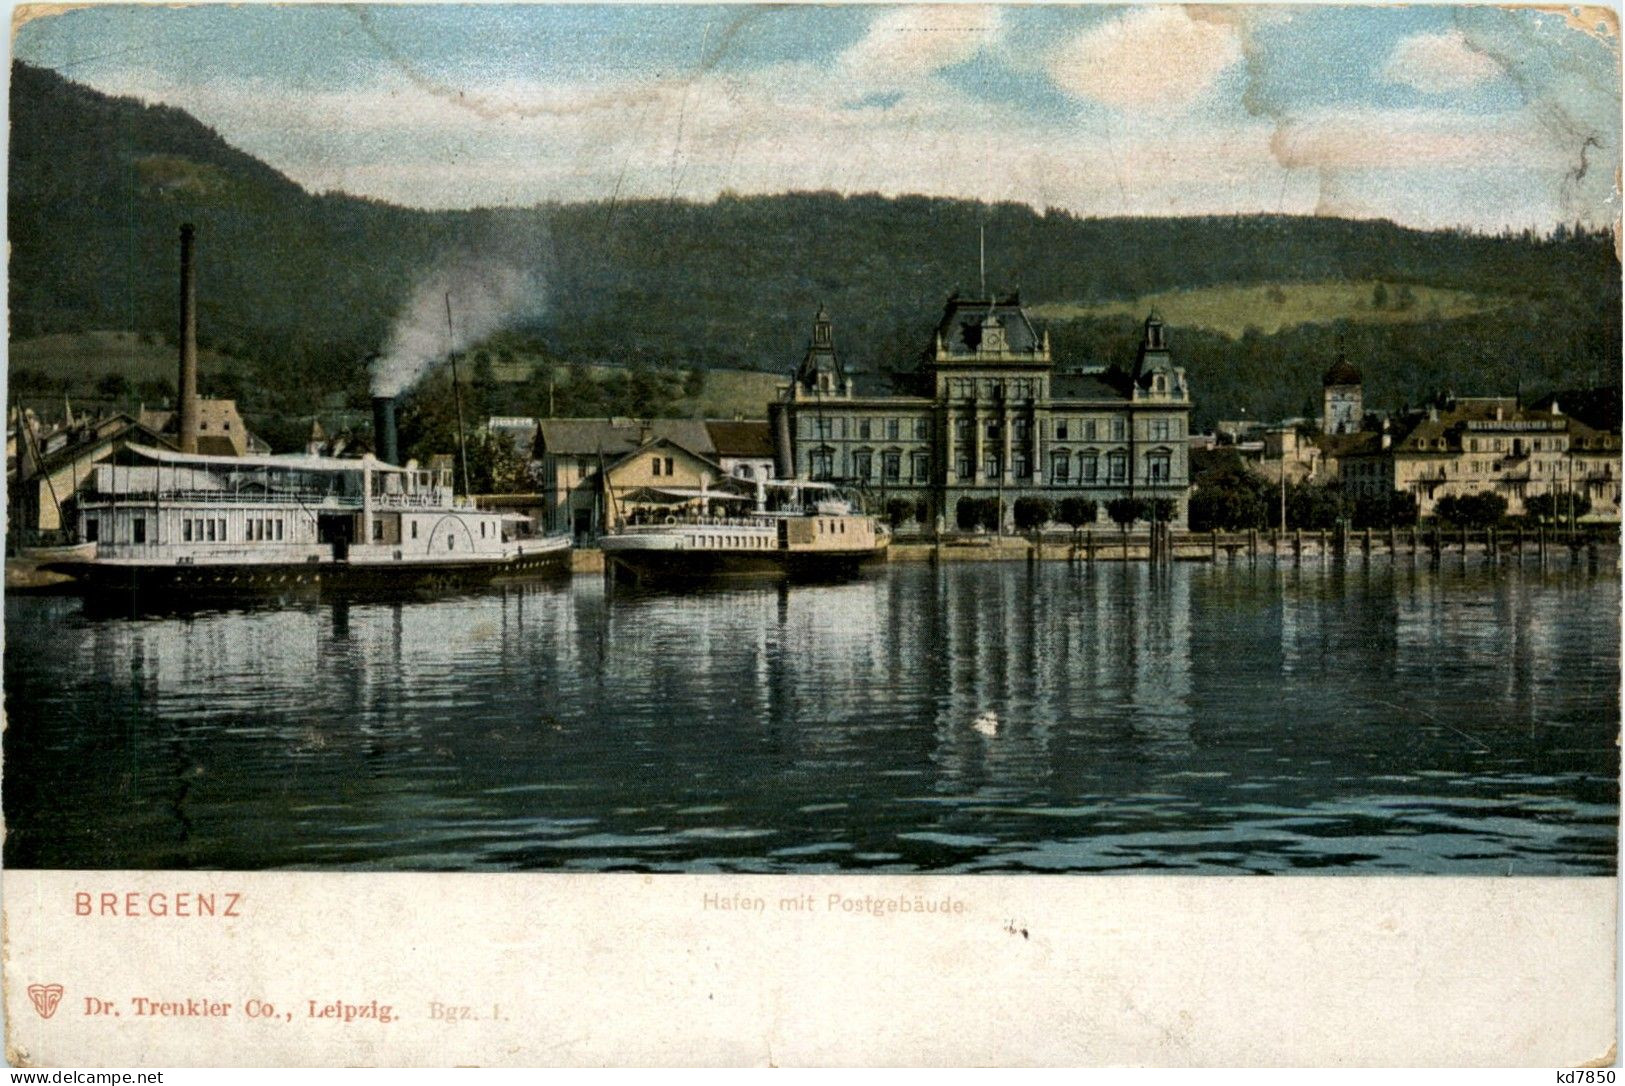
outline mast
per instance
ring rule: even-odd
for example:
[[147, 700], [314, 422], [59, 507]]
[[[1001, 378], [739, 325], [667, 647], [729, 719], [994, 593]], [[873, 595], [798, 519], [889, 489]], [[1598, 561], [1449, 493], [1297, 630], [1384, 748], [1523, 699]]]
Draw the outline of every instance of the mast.
[[979, 268], [980, 290], [981, 295], [985, 297], [987, 293], [985, 274], [985, 224], [979, 226]]
[[464, 496], [471, 497], [469, 481], [464, 420], [457, 364], [457, 353], [454, 348], [454, 336], [449, 291], [445, 293], [445, 300], [448, 334], [448, 354], [452, 369], [454, 398], [457, 426], [457, 437]]

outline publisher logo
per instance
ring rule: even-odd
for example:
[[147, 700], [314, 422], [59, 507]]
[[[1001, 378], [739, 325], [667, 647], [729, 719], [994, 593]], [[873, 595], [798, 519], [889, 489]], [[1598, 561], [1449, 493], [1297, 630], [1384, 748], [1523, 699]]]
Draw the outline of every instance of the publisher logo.
[[26, 989], [37, 1013], [45, 1020], [53, 1016], [65, 991], [60, 984], [33, 984]]

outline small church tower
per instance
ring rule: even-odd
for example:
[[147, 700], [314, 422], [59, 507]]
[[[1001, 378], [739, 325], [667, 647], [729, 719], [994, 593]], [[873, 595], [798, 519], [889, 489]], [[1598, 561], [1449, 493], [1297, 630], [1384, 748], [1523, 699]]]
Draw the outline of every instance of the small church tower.
[[815, 317], [812, 336], [805, 356], [795, 375], [795, 382], [801, 392], [836, 396], [845, 390], [846, 376], [834, 349], [832, 321], [826, 308], [821, 305]]
[[1359, 432], [1363, 417], [1362, 392], [1362, 375], [1340, 351], [1337, 360], [1323, 376], [1323, 402], [1322, 431], [1327, 434], [1350, 434]]
[[1174, 366], [1167, 341], [1165, 325], [1159, 314], [1153, 309], [1144, 323], [1142, 341], [1139, 347], [1134, 374], [1133, 399], [1183, 401], [1187, 396], [1185, 372], [1183, 368]]

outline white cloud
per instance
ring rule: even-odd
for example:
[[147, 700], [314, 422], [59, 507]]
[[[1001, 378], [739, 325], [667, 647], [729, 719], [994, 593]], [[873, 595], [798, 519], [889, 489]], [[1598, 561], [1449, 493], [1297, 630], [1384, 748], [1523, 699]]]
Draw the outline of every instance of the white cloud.
[[[455, 207], [596, 199], [604, 196], [709, 199], [726, 190], [747, 194], [813, 189], [1013, 200], [1095, 214], [1197, 214], [1257, 211], [1394, 214], [1419, 225], [1465, 222], [1500, 228], [1519, 194], [1544, 210], [1539, 184], [1552, 189], [1570, 166], [1533, 109], [1487, 117], [1444, 108], [1327, 110], [1311, 114], [1252, 116], [1241, 110], [1144, 108], [1105, 125], [1084, 110], [1060, 117], [970, 95], [931, 75], [971, 46], [922, 46], [896, 65], [915, 81], [891, 83], [904, 93], [885, 108], [849, 108], [854, 97], [884, 84], [858, 83], [843, 64], [782, 63], [749, 72], [563, 80], [472, 81], [459, 92], [413, 82], [394, 72], [348, 89], [289, 93], [287, 85], [261, 80], [165, 82], [135, 73], [95, 80], [101, 88], [186, 107], [239, 146], [313, 189], [336, 189], [421, 207]], [[1160, 102], [1194, 101], [1222, 72], [1246, 31], [1211, 15], [1163, 8], [1115, 20], [1108, 38], [1120, 47], [1161, 19], [1160, 49], [1187, 33], [1204, 42], [1205, 75], [1186, 68], [1178, 96], [1161, 83]], [[1504, 191], [1486, 188], [1484, 171], [1504, 170]], [[1591, 171], [1611, 185], [1613, 170]]]
[[1230, 21], [1180, 7], [1153, 7], [1136, 10], [1080, 33], [1049, 56], [1049, 77], [1064, 91], [1121, 109], [1171, 113], [1191, 105], [1212, 87], [1224, 71], [1242, 57], [1242, 42]]
[[1441, 33], [1416, 35], [1402, 40], [1395, 46], [1384, 67], [1382, 76], [1386, 81], [1410, 86], [1426, 93], [1435, 94], [1467, 89], [1489, 81], [1503, 74], [1500, 65], [1484, 51], [1472, 47], [1459, 29]]
[[1485, 168], [1500, 165], [1561, 171], [1566, 164], [1542, 134], [1537, 120], [1526, 112], [1484, 116], [1449, 110], [1396, 110], [1360, 109], [1305, 115], [1280, 124], [1272, 144], [1277, 157], [1285, 167], [1322, 169], [1438, 169]]
[[947, 4], [943, 5], [909, 5], [886, 11], [874, 19], [863, 38], [839, 57], [838, 64], [844, 75], [866, 84], [890, 85], [914, 81], [969, 59], [996, 41], [1001, 31], [1003, 14], [999, 8], [973, 5]]

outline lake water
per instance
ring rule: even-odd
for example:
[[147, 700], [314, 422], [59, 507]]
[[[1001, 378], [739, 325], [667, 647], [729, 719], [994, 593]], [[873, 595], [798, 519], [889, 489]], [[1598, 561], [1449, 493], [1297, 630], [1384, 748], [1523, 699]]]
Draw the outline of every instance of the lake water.
[[[16, 867], [511, 870], [1582, 874], [1614, 872], [1618, 807], [1619, 574], [1400, 560], [1345, 566], [1066, 564], [895, 565], [843, 586], [745, 587], [673, 595], [611, 588], [591, 577], [424, 603], [325, 605], [133, 620], [90, 618], [72, 597], [6, 600], [5, 862]], [[985, 712], [999, 720], [991, 737], [971, 726]]]

